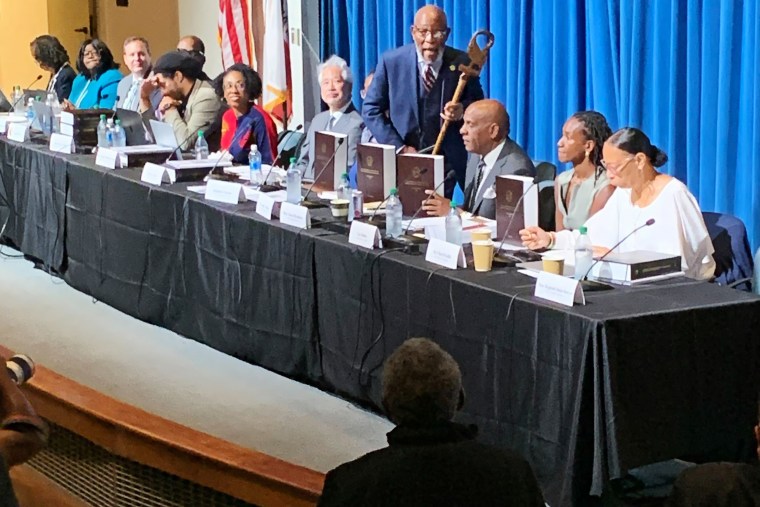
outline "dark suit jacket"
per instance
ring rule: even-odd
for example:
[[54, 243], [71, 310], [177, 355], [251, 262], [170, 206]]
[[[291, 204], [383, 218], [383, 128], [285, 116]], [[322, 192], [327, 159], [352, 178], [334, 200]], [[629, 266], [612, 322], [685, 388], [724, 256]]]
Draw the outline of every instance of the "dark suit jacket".
[[753, 507], [760, 506], [760, 465], [756, 464], [732, 463], [709, 463], [685, 470], [678, 478], [675, 483], [670, 497], [667, 503], [668, 507]]
[[[381, 57], [375, 71], [374, 77], [363, 104], [362, 113], [365, 123], [380, 144], [390, 144], [399, 147], [407, 145], [420, 149], [427, 146], [420, 146], [421, 130], [418, 106], [419, 94], [419, 76], [416, 47], [413, 43], [385, 52]], [[450, 101], [456, 88], [461, 73], [458, 69], [459, 64], [469, 62], [464, 52], [445, 46], [438, 80], [443, 80], [441, 106]], [[464, 187], [465, 171], [467, 154], [459, 131], [461, 127], [461, 121], [449, 125], [442, 147], [448, 166], [456, 171], [460, 185]], [[465, 109], [473, 102], [485, 98], [479, 79], [470, 79], [459, 99]], [[441, 130], [437, 128], [435, 134]]]
[[54, 89], [59, 101], [62, 101], [69, 98], [73, 81], [77, 75], [75, 71], [70, 65], [66, 65], [64, 68], [60, 69], [60, 72], [54, 84]]
[[327, 474], [322, 496], [318, 505], [323, 506], [469, 506], [498, 506], [543, 507], [544, 501], [531, 467], [523, 458], [513, 452], [494, 448], [478, 443], [474, 439], [477, 429], [452, 423], [442, 423], [438, 426], [426, 429], [397, 427], [388, 434], [389, 447], [368, 454], [354, 461], [342, 465]]
[[507, 137], [500, 153], [494, 166], [484, 179], [476, 195], [472, 209], [467, 209], [468, 200], [471, 192], [478, 189], [473, 189], [477, 175], [477, 169], [481, 157], [471, 153], [467, 168], [466, 185], [464, 190], [466, 211], [490, 219], [495, 219], [495, 198], [489, 198], [485, 197], [487, 190], [495, 185], [496, 176], [510, 174], [535, 177], [536, 171], [532, 161], [518, 144]]

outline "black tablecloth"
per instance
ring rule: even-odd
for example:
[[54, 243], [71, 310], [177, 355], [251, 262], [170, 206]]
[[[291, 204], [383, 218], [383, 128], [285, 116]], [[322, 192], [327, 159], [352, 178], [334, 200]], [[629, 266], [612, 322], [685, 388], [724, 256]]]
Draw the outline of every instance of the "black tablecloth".
[[379, 407], [381, 362], [407, 337], [429, 336], [452, 354], [462, 368], [468, 401], [458, 419], [479, 424], [482, 440], [518, 450], [531, 461], [551, 505], [580, 504], [590, 493], [598, 495], [605, 480], [636, 466], [668, 458], [736, 459], [752, 452], [751, 430], [756, 418], [759, 357], [760, 300], [752, 295], [683, 279], [587, 295], [588, 305], [567, 308], [533, 298], [534, 280], [511, 269], [485, 273], [435, 268], [422, 258], [391, 251], [369, 251], [348, 245], [345, 237], [320, 229], [301, 231], [256, 217], [253, 202], [234, 206], [206, 202], [182, 184], [156, 188], [140, 182], [138, 169], [109, 171], [94, 167], [92, 157], [54, 157], [41, 148], [24, 147], [0, 140], [0, 196], [0, 211], [11, 216], [5, 236], [27, 253], [60, 270], [69, 284], [131, 315], [175, 331], [234, 356], [363, 402]]

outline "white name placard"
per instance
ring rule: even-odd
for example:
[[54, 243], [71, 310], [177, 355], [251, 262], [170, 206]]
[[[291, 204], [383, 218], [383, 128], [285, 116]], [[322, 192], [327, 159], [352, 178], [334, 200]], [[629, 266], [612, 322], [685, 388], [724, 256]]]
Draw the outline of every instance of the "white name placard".
[[73, 113], [65, 111], [61, 112], [60, 122], [63, 124], [72, 125], [73, 127], [74, 123], [74, 117]]
[[585, 306], [585, 298], [581, 287], [578, 281], [574, 279], [551, 273], [541, 271], [538, 275], [535, 289], [534, 296], [567, 306], [573, 306], [574, 302]]
[[282, 202], [280, 210], [280, 223], [303, 229], [307, 229], [310, 228], [310, 216], [308, 208], [294, 203]]
[[74, 142], [73, 137], [58, 133], [53, 133], [50, 138], [49, 147], [50, 151], [59, 153], [68, 154], [73, 154]]
[[74, 133], [74, 130], [73, 125], [68, 124], [61, 122], [60, 125], [60, 129], [59, 129], [61, 134], [73, 137]]
[[96, 165], [109, 169], [114, 169], [118, 167], [120, 162], [119, 151], [108, 148], [101, 147], [97, 149], [96, 160]]
[[238, 183], [212, 179], [207, 182], [205, 194], [205, 199], [220, 202], [231, 204], [236, 204], [247, 201], [242, 185]]
[[457, 267], [467, 268], [464, 252], [461, 246], [438, 239], [430, 239], [428, 246], [425, 259], [429, 262], [451, 269], [457, 269]]
[[275, 200], [264, 192], [260, 192], [258, 197], [256, 209], [256, 214], [257, 214], [268, 220], [271, 220], [273, 211], [275, 204]]
[[171, 183], [169, 175], [167, 172], [165, 167], [154, 163], [146, 163], [141, 174], [141, 181], [155, 185], [161, 185], [161, 183]]
[[350, 228], [349, 237], [349, 243], [368, 249], [382, 248], [382, 242], [380, 233], [378, 227], [370, 224], [358, 221], [353, 221]]
[[8, 139], [14, 141], [22, 143], [27, 140], [27, 135], [29, 126], [27, 122], [13, 122], [8, 124], [8, 131], [7, 135]]

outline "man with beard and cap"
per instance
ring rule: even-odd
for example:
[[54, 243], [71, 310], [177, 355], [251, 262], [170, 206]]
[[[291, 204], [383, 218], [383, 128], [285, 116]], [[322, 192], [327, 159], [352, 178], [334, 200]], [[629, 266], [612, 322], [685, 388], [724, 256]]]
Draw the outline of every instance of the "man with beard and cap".
[[189, 149], [193, 147], [197, 138], [190, 135], [199, 131], [205, 131], [214, 120], [221, 106], [221, 103], [212, 85], [203, 79], [201, 67], [198, 61], [182, 51], [172, 51], [161, 56], [155, 64], [152, 77], [147, 82], [160, 89], [163, 96], [157, 110], [152, 107], [149, 94], [145, 93], [147, 87], [144, 85], [141, 90], [140, 111], [146, 119], [153, 119], [158, 115], [163, 121], [172, 125], [176, 137], [182, 149]]

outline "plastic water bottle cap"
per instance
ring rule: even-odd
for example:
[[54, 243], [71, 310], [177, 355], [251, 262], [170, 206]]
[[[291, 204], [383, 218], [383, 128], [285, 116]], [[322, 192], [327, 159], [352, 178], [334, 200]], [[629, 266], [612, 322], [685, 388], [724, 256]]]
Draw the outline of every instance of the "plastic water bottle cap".
[[202, 131], [198, 131], [198, 137], [200, 138], [204, 137], [204, 132]]
[[391, 188], [390, 191], [390, 195], [397, 195], [398, 193], [398, 192], [397, 188]]
[[252, 144], [251, 146], [251, 150], [253, 151], [257, 151], [258, 150], [258, 146], [256, 144]]
[[579, 229], [580, 234], [583, 235], [587, 234], [587, 227], [585, 226], [581, 226]]

